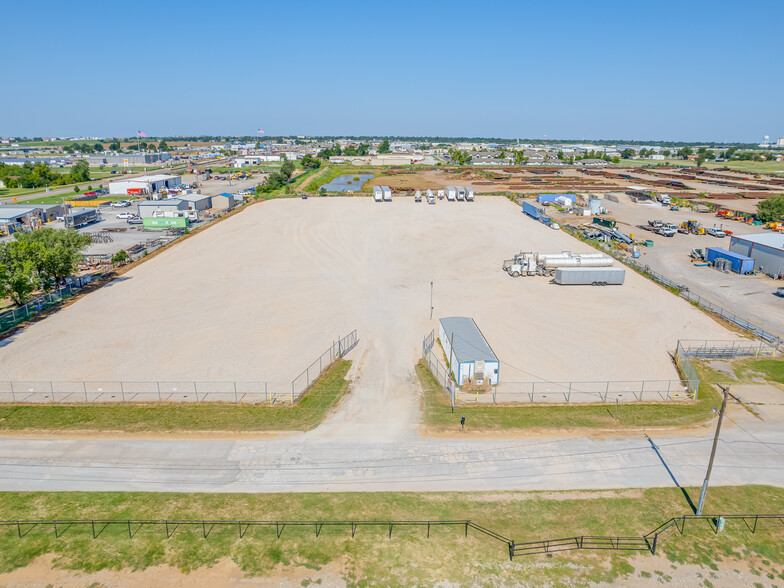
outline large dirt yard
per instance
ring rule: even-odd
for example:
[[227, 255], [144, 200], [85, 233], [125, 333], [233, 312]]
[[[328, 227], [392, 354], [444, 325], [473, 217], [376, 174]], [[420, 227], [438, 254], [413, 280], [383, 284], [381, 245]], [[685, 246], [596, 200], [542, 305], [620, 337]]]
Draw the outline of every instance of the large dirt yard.
[[[474, 204], [440, 201], [434, 206], [399, 197], [390, 203], [375, 203], [372, 198], [348, 197], [274, 200], [252, 206], [129, 271], [122, 278], [4, 341], [0, 363], [1, 380], [224, 380], [288, 382], [338, 337], [358, 328], [360, 343], [350, 357], [355, 360], [354, 375], [374, 389], [379, 402], [393, 402], [411, 388], [410, 374], [421, 353], [422, 338], [445, 316], [472, 316], [500, 359], [502, 381], [671, 379], [677, 377], [670, 358], [678, 339], [729, 339], [731, 334], [702, 312], [629, 270], [625, 285], [612, 287], [558, 286], [541, 277], [511, 278], [501, 270], [501, 261], [521, 250], [546, 252], [593, 251], [562, 232], [555, 231], [521, 214], [520, 208], [502, 197], [478, 197]], [[430, 281], [435, 309], [430, 321]]]

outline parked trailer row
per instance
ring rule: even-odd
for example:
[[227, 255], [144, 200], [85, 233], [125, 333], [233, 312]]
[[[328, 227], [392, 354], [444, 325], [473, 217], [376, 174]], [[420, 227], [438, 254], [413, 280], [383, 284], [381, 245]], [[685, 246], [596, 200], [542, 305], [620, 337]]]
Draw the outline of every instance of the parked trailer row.
[[[473, 187], [453, 186], [447, 186], [445, 191], [446, 199], [449, 201], [474, 201], [475, 193]], [[441, 198], [444, 192], [439, 191], [439, 198]]]
[[387, 201], [391, 201], [391, 189], [387, 186], [374, 186], [373, 190], [374, 192], [374, 199], [376, 202]]

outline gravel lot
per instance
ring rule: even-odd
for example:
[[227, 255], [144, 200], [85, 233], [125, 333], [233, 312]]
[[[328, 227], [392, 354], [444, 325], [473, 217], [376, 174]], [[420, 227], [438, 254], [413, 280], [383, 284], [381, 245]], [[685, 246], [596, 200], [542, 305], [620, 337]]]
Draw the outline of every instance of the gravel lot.
[[[412, 367], [420, 354], [422, 337], [435, 327], [438, 316], [472, 315], [501, 360], [501, 378], [507, 381], [633, 379], [669, 379], [677, 377], [669, 356], [679, 338], [727, 339], [731, 334], [692, 306], [630, 271], [621, 287], [559, 287], [540, 277], [512, 279], [500, 270], [501, 261], [522, 249], [542, 251], [591, 250], [562, 232], [552, 230], [523, 216], [517, 206], [500, 197], [483, 197], [472, 203], [417, 204], [407, 197], [379, 205], [370, 198], [323, 198], [275, 200], [251, 207], [130, 271], [123, 278], [14, 336], [2, 350], [3, 379], [248, 380], [289, 381], [338, 337], [359, 328], [360, 344], [352, 353], [361, 398], [400, 403], [401, 418], [412, 410], [407, 394]], [[430, 321], [430, 280], [434, 282], [434, 317]]]

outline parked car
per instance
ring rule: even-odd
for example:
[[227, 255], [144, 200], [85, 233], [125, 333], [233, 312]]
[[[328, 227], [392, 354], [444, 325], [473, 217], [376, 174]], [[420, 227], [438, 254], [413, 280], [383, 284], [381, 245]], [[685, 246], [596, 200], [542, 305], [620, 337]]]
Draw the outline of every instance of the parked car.
[[112, 208], [113, 207], [119, 207], [119, 208], [131, 206], [131, 202], [127, 200], [122, 200], [111, 203]]
[[706, 233], [715, 237], [717, 237], [722, 238], [726, 236], [726, 234], [723, 230], [716, 228], [708, 228], [707, 230], [706, 228]]
[[136, 215], [132, 213], [128, 212], [122, 212], [116, 215], [117, 220], [118, 219], [131, 219], [136, 217]]
[[673, 237], [677, 233], [677, 229], [675, 229], [667, 227], [663, 227], [659, 228], [658, 233], [659, 234], [666, 237]]
[[776, 295], [780, 297], [784, 298], [784, 287], [779, 287], [778, 289], [777, 287]]
[[133, 216], [135, 217], [128, 218], [127, 223], [129, 224], [136, 225], [143, 224], [143, 220], [139, 217]]

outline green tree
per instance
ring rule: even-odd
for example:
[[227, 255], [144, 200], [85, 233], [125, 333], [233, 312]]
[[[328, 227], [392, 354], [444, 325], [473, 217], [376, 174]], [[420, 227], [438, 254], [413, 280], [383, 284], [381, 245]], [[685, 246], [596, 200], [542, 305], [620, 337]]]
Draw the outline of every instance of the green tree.
[[312, 157], [310, 154], [306, 154], [301, 161], [301, 165], [303, 169], [317, 169], [321, 166], [321, 162], [316, 158]]
[[4, 284], [2, 289], [11, 299], [14, 303], [20, 306], [26, 303], [30, 295], [35, 289], [35, 260], [38, 252], [31, 251], [28, 245], [16, 242], [0, 244], [0, 264], [3, 268]]
[[634, 156], [634, 152], [631, 148], [627, 148], [621, 151], [621, 157], [624, 159], [629, 159], [633, 157]]
[[126, 263], [129, 257], [127, 252], [121, 249], [111, 258], [111, 262], [115, 264], [122, 265]]
[[672, 152], [668, 149], [667, 149], [662, 152], [662, 153], [665, 157], [669, 157], [670, 156]]
[[515, 151], [514, 156], [514, 164], [520, 166], [518, 165], [523, 165], [528, 159], [529, 158], [525, 156], [523, 151]]
[[158, 150], [161, 151], [169, 151], [169, 147], [166, 142], [166, 141], [162, 139], [159, 143], [158, 146]]
[[280, 169], [280, 173], [288, 180], [291, 176], [291, 175], [295, 168], [293, 161], [287, 159], [282, 165]]
[[79, 160], [73, 165], [69, 174], [68, 174], [70, 182], [74, 183], [77, 182], [82, 182], [90, 180], [90, 176], [89, 165], [85, 160]]
[[114, 151], [119, 151], [121, 150], [121, 146], [120, 142], [115, 140], [109, 146], [109, 150]]
[[96, 142], [93, 146], [93, 151], [97, 152], [99, 153], [104, 151], [104, 147], [102, 143], [98, 142]]
[[390, 142], [387, 140], [383, 140], [378, 147], [377, 152], [381, 154], [388, 153], [390, 153]]
[[759, 220], [765, 222], [777, 222], [784, 221], [784, 195], [777, 195], [763, 200], [757, 205], [758, 209], [756, 217]]
[[706, 154], [703, 152], [697, 154], [696, 163], [696, 167], [699, 167], [698, 168], [702, 166], [706, 159]]
[[688, 146], [686, 146], [677, 151], [677, 155], [683, 159], [686, 160], [689, 156], [693, 154], [693, 150]]

